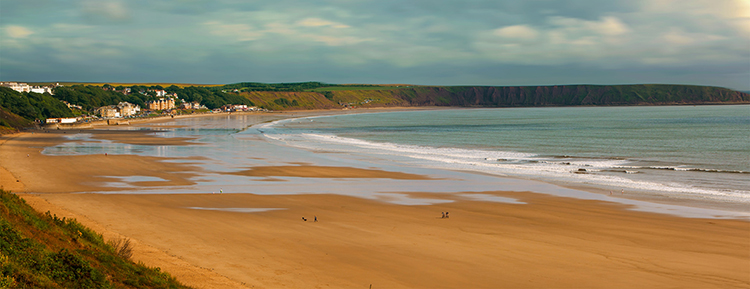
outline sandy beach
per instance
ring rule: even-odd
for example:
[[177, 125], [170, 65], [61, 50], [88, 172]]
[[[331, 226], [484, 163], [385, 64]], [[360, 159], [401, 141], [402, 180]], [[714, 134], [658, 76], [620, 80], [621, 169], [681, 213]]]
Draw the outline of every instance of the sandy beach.
[[[214, 194], [126, 194], [129, 189], [192, 185], [203, 168], [187, 158], [174, 163], [171, 158], [128, 155], [92, 155], [50, 156], [39, 153], [44, 148], [65, 142], [65, 130], [3, 136], [0, 142], [0, 185], [21, 195], [36, 209], [75, 218], [110, 238], [127, 237], [137, 243], [134, 259], [169, 272], [186, 284], [198, 288], [622, 288], [750, 288], [750, 222], [742, 220], [682, 218], [669, 215], [631, 211], [620, 204], [560, 197], [528, 192], [489, 191], [482, 194], [516, 199], [524, 204], [474, 201], [461, 191], [449, 194], [403, 192], [418, 197], [453, 200], [443, 204], [408, 206], [333, 194], [298, 195]], [[273, 177], [426, 180], [432, 177], [402, 172], [308, 164], [249, 167], [235, 174], [260, 178]], [[200, 145], [187, 138], [160, 138], [147, 131], [114, 131], [104, 128], [86, 130], [94, 138], [129, 144], [169, 146]], [[131, 180], [131, 188], [108, 186], [113, 177], [152, 176], [162, 180]], [[95, 191], [108, 194], [80, 194]], [[440, 218], [447, 210], [450, 218]]]

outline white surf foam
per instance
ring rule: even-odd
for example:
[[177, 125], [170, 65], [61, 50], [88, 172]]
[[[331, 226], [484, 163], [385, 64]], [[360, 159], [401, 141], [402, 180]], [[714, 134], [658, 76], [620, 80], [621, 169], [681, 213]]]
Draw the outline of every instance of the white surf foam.
[[[264, 134], [267, 138], [282, 142], [292, 146], [313, 150], [371, 154], [411, 159], [417, 165], [443, 169], [475, 171], [503, 176], [512, 176], [543, 180], [550, 180], [609, 187], [625, 188], [626, 190], [656, 192], [690, 198], [705, 199], [750, 203], [750, 191], [732, 190], [714, 190], [677, 183], [666, 182], [662, 183], [634, 178], [635, 172], [627, 159], [604, 159], [586, 158], [562, 159], [521, 152], [409, 145], [383, 142], [376, 142], [319, 133], [298, 133], [290, 134], [273, 132]], [[621, 176], [598, 173], [603, 171], [628, 168]], [[265, 124], [264, 128], [271, 128], [285, 121]]]

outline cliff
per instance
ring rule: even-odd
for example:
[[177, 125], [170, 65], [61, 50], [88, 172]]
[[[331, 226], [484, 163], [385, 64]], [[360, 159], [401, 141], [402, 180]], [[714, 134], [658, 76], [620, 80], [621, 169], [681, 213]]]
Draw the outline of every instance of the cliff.
[[750, 103], [750, 94], [724, 88], [701, 86], [645, 84], [647, 85], [571, 85], [549, 86], [455, 86], [447, 87], [429, 86], [389, 87], [384, 89], [338, 86], [330, 89], [320, 88], [313, 91], [298, 92], [262, 91], [242, 92], [241, 94], [259, 106], [274, 110], [305, 109], [325, 109], [347, 107], [430, 106], [486, 107], [576, 106], [587, 105], [609, 106], [632, 105], [715, 104], [741, 104]]
[[414, 88], [412, 102], [423, 105], [478, 106], [516, 107], [529, 106], [567, 106], [590, 105], [638, 105], [683, 104], [732, 103], [750, 103], [750, 95], [728, 89], [715, 87], [676, 85], [627, 85], [609, 86], [587, 85], [565, 85], [561, 86], [492, 87], [440, 87]]

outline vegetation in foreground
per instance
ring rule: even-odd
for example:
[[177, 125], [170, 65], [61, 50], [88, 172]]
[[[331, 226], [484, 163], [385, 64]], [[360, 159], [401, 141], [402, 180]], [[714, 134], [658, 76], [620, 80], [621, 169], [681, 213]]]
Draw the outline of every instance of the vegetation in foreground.
[[24, 118], [7, 110], [0, 106], [0, 135], [7, 134], [16, 133], [18, 132], [18, 128], [30, 126], [32, 123], [31, 121]]
[[37, 212], [16, 195], [0, 189], [0, 288], [188, 288], [166, 273], [157, 268], [150, 268], [141, 263], [130, 262], [131, 247], [128, 239], [105, 243], [101, 235], [83, 226], [75, 220], [60, 218], [48, 212], [44, 214]]

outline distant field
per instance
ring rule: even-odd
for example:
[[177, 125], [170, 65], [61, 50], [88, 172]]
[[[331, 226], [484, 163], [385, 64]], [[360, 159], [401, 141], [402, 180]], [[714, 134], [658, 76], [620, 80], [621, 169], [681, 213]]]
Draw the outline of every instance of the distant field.
[[[184, 87], [194, 86], [209, 87], [222, 86], [225, 84], [196, 84], [174, 83], [123, 83], [109, 82], [97, 83], [75, 82], [60, 82], [58, 83], [65, 86], [80, 85], [103, 86], [104, 84], [108, 84], [112, 86], [123, 86], [128, 87], [136, 85], [141, 86], [154, 86], [158, 85], [166, 88], [173, 85], [183, 88]], [[57, 82], [30, 82], [27, 84], [34, 86], [45, 85], [49, 85]]]
[[309, 90], [308, 91], [316, 92], [331, 91], [338, 91], [359, 90], [386, 90], [401, 89], [415, 86], [332, 86], [330, 87], [321, 87]]

